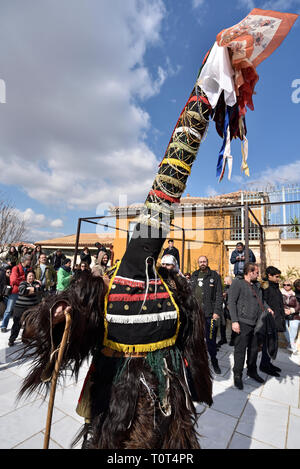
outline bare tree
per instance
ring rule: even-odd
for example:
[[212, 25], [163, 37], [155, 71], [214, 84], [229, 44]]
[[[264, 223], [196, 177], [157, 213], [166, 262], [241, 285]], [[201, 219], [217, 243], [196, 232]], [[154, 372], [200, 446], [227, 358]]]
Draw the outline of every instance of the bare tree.
[[6, 245], [12, 243], [20, 242], [26, 236], [27, 232], [26, 222], [21, 216], [10, 201], [5, 200], [1, 193], [0, 196], [0, 254], [4, 251]]

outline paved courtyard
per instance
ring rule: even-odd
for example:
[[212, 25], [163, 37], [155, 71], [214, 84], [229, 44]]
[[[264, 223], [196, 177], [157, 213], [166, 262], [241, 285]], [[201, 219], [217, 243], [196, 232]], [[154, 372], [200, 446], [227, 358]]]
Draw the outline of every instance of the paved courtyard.
[[[199, 405], [197, 410], [199, 411], [198, 427], [202, 449], [300, 449], [300, 385], [299, 376], [300, 370], [299, 361], [292, 361], [290, 353], [280, 348], [275, 364], [283, 370], [279, 378], [260, 373], [265, 380], [265, 384], [260, 384], [244, 376], [244, 391], [239, 391], [233, 385], [232, 365], [233, 361], [233, 348], [228, 345], [223, 345], [218, 354], [222, 375], [214, 375], [213, 393], [214, 402], [211, 408]], [[40, 395], [33, 395], [29, 399], [16, 402], [16, 396], [23, 377], [26, 376], [30, 363], [16, 363], [10, 354], [21, 346], [17, 340], [15, 347], [7, 347], [9, 333], [0, 333], [0, 430], [1, 434], [0, 449], [42, 449], [48, 402], [44, 401]], [[76, 414], [75, 408], [88, 367], [88, 362], [81, 369], [78, 384], [68, 377], [63, 386], [57, 387], [49, 449], [66, 449], [70, 447], [72, 439], [83, 423], [83, 419]]]

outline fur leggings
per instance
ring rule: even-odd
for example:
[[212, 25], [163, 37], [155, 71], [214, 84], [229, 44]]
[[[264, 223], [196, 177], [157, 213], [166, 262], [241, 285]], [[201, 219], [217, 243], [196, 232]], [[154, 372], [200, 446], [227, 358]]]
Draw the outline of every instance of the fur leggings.
[[119, 379], [115, 381], [116, 371], [120, 366], [120, 359], [101, 357], [100, 363], [96, 363], [96, 370], [92, 377], [91, 396], [91, 435], [88, 447], [103, 449], [200, 449], [199, 444], [194, 426], [196, 418], [195, 410], [185, 383], [184, 377], [169, 370], [169, 386], [164, 391], [163, 402], [159, 397], [159, 383], [157, 377], [146, 363], [143, 358], [133, 358], [124, 365], [124, 369]]

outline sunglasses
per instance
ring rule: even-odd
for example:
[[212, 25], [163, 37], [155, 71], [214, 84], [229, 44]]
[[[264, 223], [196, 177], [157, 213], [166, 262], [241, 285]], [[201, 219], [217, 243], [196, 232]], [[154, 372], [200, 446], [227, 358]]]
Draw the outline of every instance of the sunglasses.
[[283, 284], [283, 286], [291, 286], [291, 284]]

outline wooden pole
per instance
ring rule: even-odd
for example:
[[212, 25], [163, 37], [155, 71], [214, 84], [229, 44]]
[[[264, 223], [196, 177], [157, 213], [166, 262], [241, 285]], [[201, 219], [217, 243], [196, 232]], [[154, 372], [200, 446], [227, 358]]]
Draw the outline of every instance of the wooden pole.
[[49, 444], [50, 434], [52, 419], [55, 396], [57, 380], [61, 363], [62, 361], [68, 337], [72, 319], [71, 320], [70, 307], [67, 307], [65, 313], [65, 327], [61, 343], [59, 349], [57, 360], [56, 360], [51, 382], [51, 386], [49, 400], [47, 417], [43, 449], [48, 449]]

